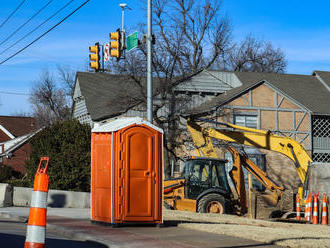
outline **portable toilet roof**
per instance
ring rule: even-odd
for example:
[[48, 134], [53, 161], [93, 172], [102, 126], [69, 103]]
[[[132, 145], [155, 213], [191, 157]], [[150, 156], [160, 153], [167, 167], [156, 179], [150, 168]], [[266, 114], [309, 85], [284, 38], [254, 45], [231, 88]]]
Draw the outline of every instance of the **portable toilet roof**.
[[164, 131], [160, 128], [143, 119], [139, 117], [126, 117], [103, 123], [95, 123], [94, 127], [91, 132], [115, 132], [119, 130], [128, 126], [134, 125], [145, 125], [161, 133]]

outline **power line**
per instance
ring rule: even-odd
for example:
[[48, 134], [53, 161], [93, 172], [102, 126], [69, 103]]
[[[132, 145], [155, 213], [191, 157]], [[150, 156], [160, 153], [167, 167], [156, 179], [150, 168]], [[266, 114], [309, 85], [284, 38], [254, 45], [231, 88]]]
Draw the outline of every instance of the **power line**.
[[26, 0], [23, 0], [13, 12], [0, 24], [0, 28], [14, 15], [23, 4]]
[[0, 91], [0, 94], [4, 94], [15, 95], [24, 95], [29, 96], [32, 94], [24, 93], [14, 92], [4, 91]]
[[7, 61], [14, 57], [20, 53], [33, 44], [47, 34], [54, 29], [71, 16], [86, 4], [91, 0], [86, 0], [85, 2], [78, 7], [72, 12], [55, 25], [51, 28], [45, 32], [37, 38], [21, 49], [17, 52], [12, 55], [4, 60], [0, 62], [0, 66], [1, 65]]
[[27, 24], [40, 13], [52, 2], [55, 0], [51, 0], [49, 1], [42, 7], [32, 16], [24, 23], [20, 26], [14, 31], [6, 38], [1, 42], [0, 41], [0, 45], [4, 44], [7, 41], [13, 36]]
[[29, 32], [21, 38], [8, 47], [2, 51], [0, 52], [0, 56], [1, 55], [14, 46], [20, 42], [33, 33], [43, 25], [46, 23], [59, 13], [74, 1], [75, 0], [70, 0], [70, 1], [52, 15], [43, 22], [40, 24], [35, 28]]

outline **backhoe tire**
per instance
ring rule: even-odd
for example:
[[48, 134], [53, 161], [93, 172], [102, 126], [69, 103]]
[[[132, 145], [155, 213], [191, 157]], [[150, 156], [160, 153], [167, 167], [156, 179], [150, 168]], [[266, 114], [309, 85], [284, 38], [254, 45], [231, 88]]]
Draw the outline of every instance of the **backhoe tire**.
[[219, 194], [212, 193], [204, 196], [198, 201], [198, 212], [203, 213], [210, 213], [225, 214], [227, 210], [226, 207], [225, 200], [223, 196]]

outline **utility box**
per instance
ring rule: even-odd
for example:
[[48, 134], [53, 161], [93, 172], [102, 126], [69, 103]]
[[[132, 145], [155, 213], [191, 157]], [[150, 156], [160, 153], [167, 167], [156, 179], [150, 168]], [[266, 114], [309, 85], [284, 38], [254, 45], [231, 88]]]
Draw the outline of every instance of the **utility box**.
[[92, 141], [91, 202], [91, 221], [102, 222], [113, 224], [126, 223], [162, 223], [163, 181], [163, 130], [140, 118], [136, 117], [134, 118], [124, 118], [96, 126], [92, 130]]

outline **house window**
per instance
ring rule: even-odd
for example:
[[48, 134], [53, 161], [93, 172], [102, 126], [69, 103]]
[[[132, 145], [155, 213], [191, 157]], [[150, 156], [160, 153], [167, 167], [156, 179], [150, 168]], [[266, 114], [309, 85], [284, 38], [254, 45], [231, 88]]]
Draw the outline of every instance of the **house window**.
[[257, 116], [255, 115], [251, 115], [237, 114], [239, 115], [234, 115], [234, 121], [233, 119], [234, 124], [251, 128], [257, 128]]

